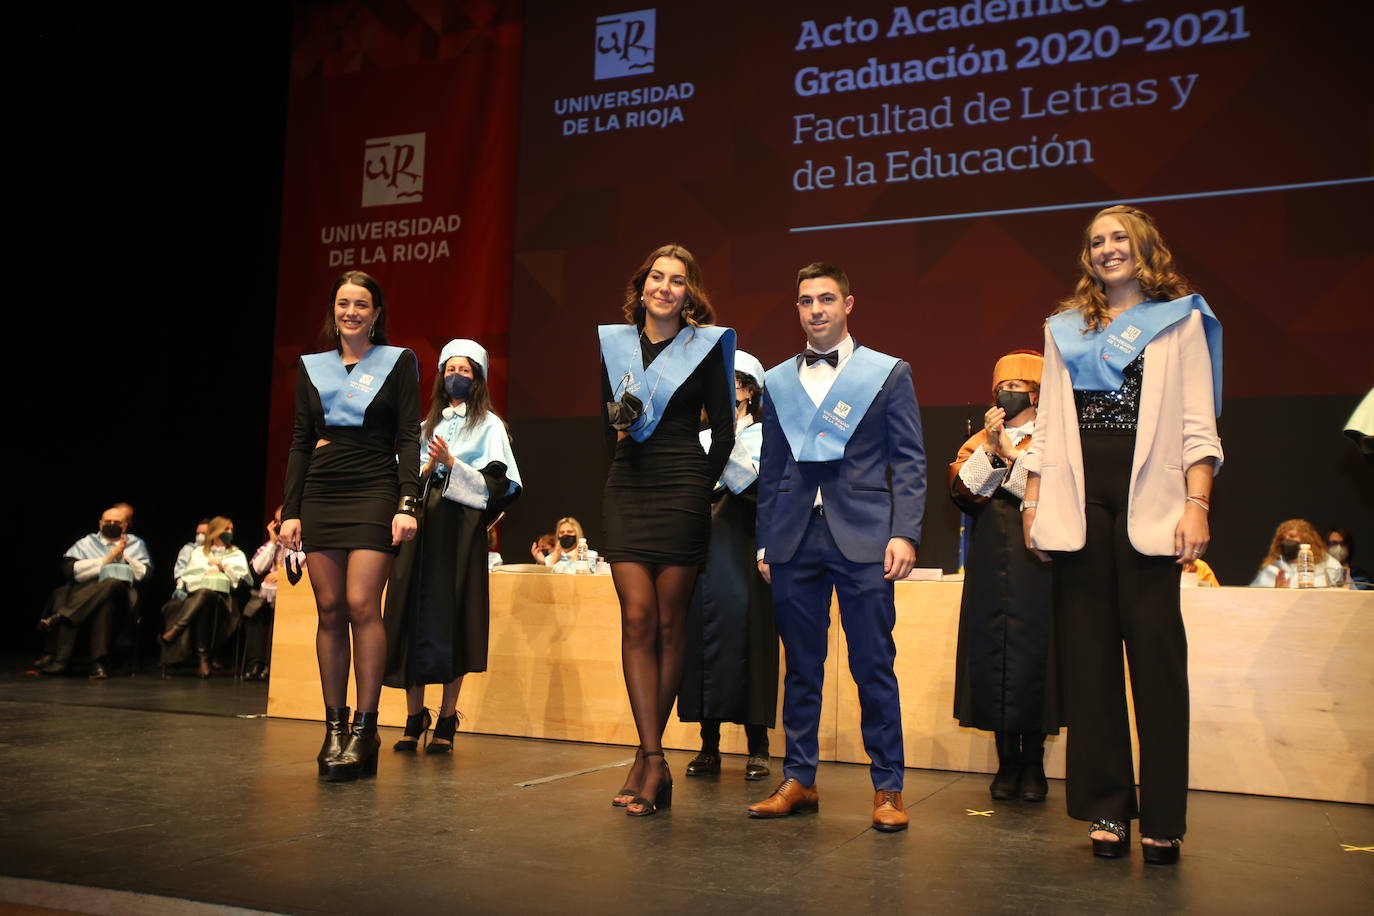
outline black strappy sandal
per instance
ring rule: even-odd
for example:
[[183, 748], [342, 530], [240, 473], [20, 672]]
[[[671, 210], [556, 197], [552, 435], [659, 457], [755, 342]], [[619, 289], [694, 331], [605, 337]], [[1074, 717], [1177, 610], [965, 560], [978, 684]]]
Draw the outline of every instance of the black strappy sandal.
[[[669, 771], [669, 780], [660, 786], [653, 801], [639, 795], [635, 796], [626, 807], [626, 815], [632, 817], [641, 817], [656, 814], [658, 810], [671, 808], [673, 782]], [[643, 753], [643, 758], [658, 757], [663, 758], [665, 754], [661, 751]], [[637, 806], [640, 810], [632, 810], [632, 806]], [[665, 770], [667, 768], [665, 757]]]
[[403, 736], [393, 744], [393, 751], [415, 753], [422, 744], [426, 743], [426, 735], [431, 725], [431, 716], [428, 708], [423, 708], [421, 713], [407, 716]]
[[1112, 833], [1118, 838], [1114, 841], [1092, 838], [1092, 849], [1095, 856], [1107, 858], [1118, 858], [1126, 856], [1129, 852], [1130, 838], [1130, 824], [1109, 820], [1097, 820], [1090, 825], [1090, 837], [1092, 832], [1101, 831]]

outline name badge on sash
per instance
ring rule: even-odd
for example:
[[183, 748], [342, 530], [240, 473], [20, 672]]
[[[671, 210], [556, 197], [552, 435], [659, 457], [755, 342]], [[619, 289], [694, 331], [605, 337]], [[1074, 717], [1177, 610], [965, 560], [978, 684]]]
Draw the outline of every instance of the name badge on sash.
[[634, 325], [611, 325], [598, 327], [602, 357], [614, 397], [618, 399], [629, 393], [640, 402], [642, 413], [625, 429], [636, 442], [644, 442], [653, 434], [674, 392], [691, 374], [717, 343], [721, 342], [726, 374], [722, 381], [727, 384], [731, 403], [734, 397], [734, 366], [735, 332], [730, 328], [715, 326], [682, 328], [669, 345], [648, 366], [642, 369], [642, 357], [639, 340], [641, 331]]
[[840, 460], [852, 434], [881, 389], [883, 383], [898, 362], [896, 358], [865, 347], [857, 347], [840, 371], [818, 409], [800, 382], [796, 360], [790, 359], [768, 371], [765, 383], [794, 459], [799, 462], [823, 462]]
[[391, 346], [374, 346], [354, 367], [351, 373], [345, 369], [338, 353], [332, 350], [304, 356], [302, 361], [310, 379], [320, 396], [327, 426], [361, 427], [366, 410], [405, 349]]

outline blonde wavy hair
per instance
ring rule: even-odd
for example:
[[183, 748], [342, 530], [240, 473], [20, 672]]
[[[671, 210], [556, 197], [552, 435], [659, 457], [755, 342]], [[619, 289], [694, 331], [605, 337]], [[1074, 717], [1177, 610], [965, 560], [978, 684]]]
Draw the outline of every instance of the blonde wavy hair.
[[1110, 323], [1105, 287], [1093, 266], [1091, 246], [1093, 226], [1103, 217], [1112, 216], [1120, 221], [1130, 241], [1135, 261], [1135, 275], [1143, 293], [1148, 299], [1166, 301], [1179, 298], [1194, 292], [1187, 280], [1178, 273], [1172, 253], [1163, 240], [1152, 218], [1142, 210], [1126, 205], [1118, 205], [1104, 208], [1096, 214], [1084, 230], [1083, 241], [1078, 260], [1080, 274], [1073, 295], [1059, 303], [1056, 313], [1072, 310], [1083, 312], [1084, 332], [1105, 327]]
[[205, 540], [202, 548], [205, 555], [210, 557], [212, 543], [224, 533], [233, 524], [232, 519], [220, 516], [211, 518], [208, 523]]
[[1269, 549], [1259, 568], [1263, 569], [1279, 558], [1283, 532], [1290, 528], [1298, 529], [1300, 543], [1306, 543], [1311, 546], [1316, 564], [1321, 565], [1325, 560], [1327, 553], [1325, 540], [1306, 519], [1290, 519], [1280, 523], [1275, 530]]
[[691, 253], [681, 245], [667, 244], [652, 251], [628, 281], [625, 292], [626, 298], [622, 308], [626, 322], [643, 328], [646, 310], [642, 298], [645, 281], [656, 260], [661, 257], [676, 258], [684, 264], [686, 277], [686, 293], [681, 314], [681, 321], [692, 328], [715, 324], [715, 314], [704, 288], [700, 267]]

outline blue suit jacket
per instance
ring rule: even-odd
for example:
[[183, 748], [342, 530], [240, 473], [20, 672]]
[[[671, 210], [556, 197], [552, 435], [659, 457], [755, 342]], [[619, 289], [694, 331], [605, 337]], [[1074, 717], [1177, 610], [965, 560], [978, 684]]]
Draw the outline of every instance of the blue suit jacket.
[[855, 563], [883, 562], [888, 541], [893, 537], [904, 537], [919, 546], [926, 491], [926, 465], [920, 418], [909, 363], [898, 361], [846, 445], [842, 460], [798, 463], [794, 458], [766, 388], [763, 400], [763, 441], [758, 485], [757, 546], [765, 551], [764, 562], [785, 563], [794, 556], [810, 517], [817, 487], [821, 491], [827, 525], [844, 558]]

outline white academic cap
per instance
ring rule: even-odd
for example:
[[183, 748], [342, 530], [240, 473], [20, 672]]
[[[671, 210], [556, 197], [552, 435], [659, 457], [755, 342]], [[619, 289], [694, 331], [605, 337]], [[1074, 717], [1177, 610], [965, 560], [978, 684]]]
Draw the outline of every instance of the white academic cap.
[[474, 340], [468, 339], [454, 339], [445, 345], [439, 356], [438, 367], [441, 371], [449, 359], [456, 356], [466, 357], [479, 366], [484, 379], [488, 377], [488, 355], [486, 350]]
[[765, 372], [762, 363], [754, 356], [742, 350], [737, 349], [735, 353], [735, 371], [751, 376], [759, 387], [763, 389]]

